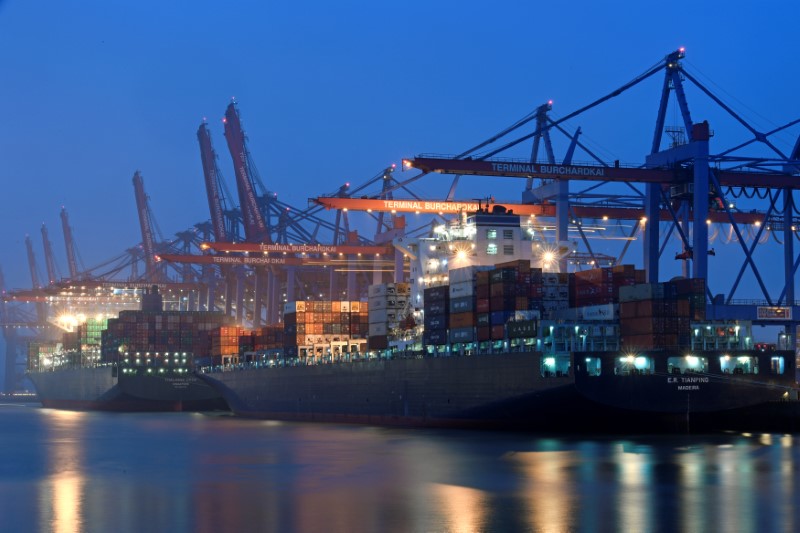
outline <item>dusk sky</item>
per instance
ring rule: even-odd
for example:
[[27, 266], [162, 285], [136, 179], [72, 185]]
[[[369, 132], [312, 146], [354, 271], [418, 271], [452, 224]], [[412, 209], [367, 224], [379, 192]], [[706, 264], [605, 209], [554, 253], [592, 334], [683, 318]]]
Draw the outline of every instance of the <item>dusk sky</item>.
[[[233, 172], [220, 120], [232, 96], [237, 100], [253, 158], [266, 187], [294, 206], [305, 208], [309, 197], [334, 192], [343, 181], [360, 184], [402, 158], [425, 152], [456, 154], [486, 139], [552, 98], [554, 118], [561, 117], [626, 83], [682, 45], [688, 50], [684, 66], [759, 128], [766, 130], [800, 117], [796, 58], [800, 45], [800, 4], [793, 2], [479, 2], [469, 1], [217, 2], [205, 0], [160, 2], [0, 0], [0, 103], [4, 125], [0, 131], [0, 175], [3, 202], [0, 211], [0, 263], [9, 289], [31, 286], [23, 237], [33, 236], [41, 276], [45, 275], [40, 229], [46, 223], [62, 276], [68, 275], [59, 212], [66, 206], [83, 264], [90, 268], [141, 241], [131, 178], [140, 169], [158, 226], [166, 238], [209, 218], [196, 135], [199, 124], [207, 116], [222, 172], [233, 191]], [[652, 139], [662, 75], [658, 76], [590, 113], [569, 122], [568, 129], [583, 128], [583, 140], [609, 161], [642, 164]], [[689, 105], [695, 121], [709, 120], [715, 133], [711, 152], [748, 140], [749, 134], [730, 120], [706, 98], [692, 90]], [[464, 177], [458, 198], [495, 197], [518, 202], [525, 181]], [[450, 179], [434, 175], [415, 184], [414, 191], [428, 199], [444, 198]], [[799, 132], [796, 127], [774, 140], [781, 149], [789, 153]], [[640, 245], [625, 257], [641, 264]], [[530, 155], [528, 142], [510, 157]], [[565, 143], [556, 142], [557, 158], [563, 158]], [[679, 124], [679, 116], [671, 113], [669, 123]]]

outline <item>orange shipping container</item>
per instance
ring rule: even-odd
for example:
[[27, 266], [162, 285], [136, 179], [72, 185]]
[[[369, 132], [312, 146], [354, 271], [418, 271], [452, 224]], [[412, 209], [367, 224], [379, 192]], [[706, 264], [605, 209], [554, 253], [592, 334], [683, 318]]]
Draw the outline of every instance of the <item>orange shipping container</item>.
[[471, 312], [466, 312], [464, 313], [459, 313], [451, 314], [449, 318], [449, 322], [450, 328], [463, 328], [470, 327], [475, 325], [475, 314]]

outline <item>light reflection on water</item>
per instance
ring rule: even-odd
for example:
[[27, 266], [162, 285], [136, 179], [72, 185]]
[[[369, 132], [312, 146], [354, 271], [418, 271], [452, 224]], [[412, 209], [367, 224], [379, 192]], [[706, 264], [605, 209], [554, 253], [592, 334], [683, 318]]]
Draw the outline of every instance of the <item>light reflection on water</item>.
[[51, 530], [57, 533], [70, 533], [84, 530], [83, 502], [84, 498], [83, 451], [81, 435], [84, 427], [84, 413], [61, 411], [53, 411], [51, 422], [47, 427], [49, 438], [53, 445], [47, 457], [48, 469], [52, 473], [40, 486], [41, 493], [39, 497], [40, 522], [49, 525]]
[[331, 425], [273, 423], [194, 414], [124, 414], [76, 413], [17, 406], [0, 406], [0, 516], [7, 531], [160, 531], [183, 532], [252, 531], [654, 531], [796, 531], [800, 525], [796, 479], [800, 468], [800, 440], [790, 435], [751, 435], [549, 438], [534, 435], [451, 431], [418, 431]]

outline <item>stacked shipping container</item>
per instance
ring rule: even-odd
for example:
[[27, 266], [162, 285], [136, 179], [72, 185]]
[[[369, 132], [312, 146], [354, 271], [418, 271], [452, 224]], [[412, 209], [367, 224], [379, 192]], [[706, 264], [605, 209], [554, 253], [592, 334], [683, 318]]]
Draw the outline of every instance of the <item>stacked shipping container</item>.
[[260, 351], [276, 349], [281, 349], [284, 345], [284, 325], [274, 326], [264, 326], [253, 331], [253, 349], [256, 351]]
[[368, 311], [369, 307], [366, 302], [354, 301], [298, 301], [285, 304], [284, 308], [283, 345], [287, 357], [297, 357], [304, 354], [321, 352], [320, 356], [326, 354], [332, 343], [357, 338], [363, 338], [367, 329]]
[[101, 344], [102, 331], [107, 329], [107, 319], [98, 319], [88, 318], [85, 322], [77, 326], [78, 341], [82, 350], [84, 351], [92, 347], [98, 350]]
[[388, 347], [389, 334], [392, 330], [400, 327], [400, 323], [408, 307], [410, 295], [410, 285], [406, 283], [385, 283], [370, 286], [368, 290], [368, 323], [368, 348], [372, 350], [381, 350]]
[[542, 318], [553, 318], [556, 313], [560, 310], [569, 308], [569, 295], [570, 277], [568, 273], [560, 273], [544, 272], [542, 275], [542, 289], [541, 304]]
[[184, 352], [194, 354], [196, 359], [213, 356], [210, 340], [211, 332], [232, 323], [233, 319], [218, 312], [139, 311], [122, 311], [117, 319], [108, 319], [106, 330], [102, 332], [102, 359], [107, 362], [116, 361], [121, 353], [143, 353]]
[[210, 348], [211, 364], [216, 366], [220, 365], [235, 364], [239, 362], [239, 355], [241, 353], [241, 338], [250, 335], [250, 331], [237, 326], [222, 326], [210, 332]]
[[476, 316], [476, 341], [484, 341], [535, 336], [535, 326], [534, 317], [538, 318], [542, 302], [541, 298], [542, 290], [542, 274], [540, 269], [533, 269], [528, 261], [520, 260], [496, 265], [492, 270], [476, 273], [476, 298], [475, 302]]
[[[62, 348], [61, 343], [55, 342], [47, 342], [31, 341], [28, 343], [27, 364], [27, 371], [37, 372], [47, 370], [53, 366], [56, 355]], [[67, 361], [67, 363], [72, 363], [72, 361]]]
[[645, 270], [635, 270], [634, 265], [621, 265], [608, 268], [598, 268], [590, 270], [575, 272], [570, 281], [570, 307], [580, 307], [595, 306], [619, 302], [619, 287], [645, 283]]
[[475, 328], [477, 315], [476, 307], [477, 299], [477, 284], [476, 275], [480, 272], [487, 272], [493, 268], [489, 266], [470, 266], [449, 271], [449, 340], [450, 344], [472, 342], [476, 340], [476, 332]]
[[424, 321], [423, 344], [430, 346], [436, 346], [448, 344], [448, 327], [450, 312], [450, 291], [448, 285], [441, 285], [424, 289]]
[[692, 320], [705, 320], [705, 282], [700, 278], [652, 284], [639, 284], [620, 288], [620, 332], [624, 347], [646, 349], [669, 348], [677, 346], [687, 346], [690, 342], [690, 324]]

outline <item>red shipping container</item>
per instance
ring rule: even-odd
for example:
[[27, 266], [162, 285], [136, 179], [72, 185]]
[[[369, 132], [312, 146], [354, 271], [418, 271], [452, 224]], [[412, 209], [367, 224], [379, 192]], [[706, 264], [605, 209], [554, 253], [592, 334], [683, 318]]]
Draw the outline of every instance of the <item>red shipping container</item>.
[[503, 339], [505, 335], [505, 325], [496, 325], [491, 327], [491, 339], [496, 340]]

